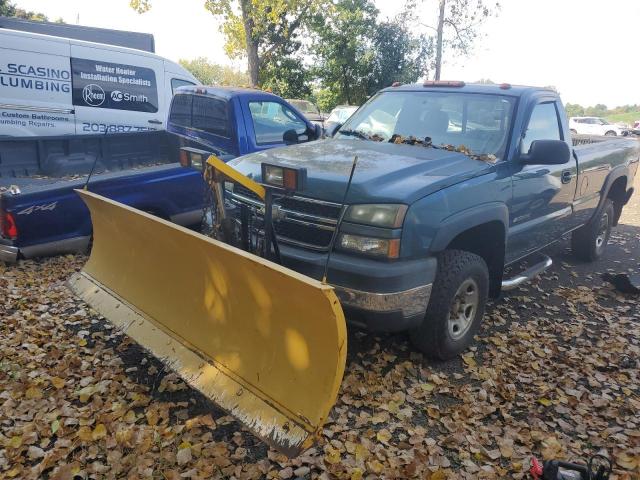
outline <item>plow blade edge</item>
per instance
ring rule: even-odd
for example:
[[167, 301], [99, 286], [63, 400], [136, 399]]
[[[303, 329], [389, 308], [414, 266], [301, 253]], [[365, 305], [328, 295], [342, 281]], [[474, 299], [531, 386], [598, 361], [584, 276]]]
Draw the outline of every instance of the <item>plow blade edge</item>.
[[339, 302], [331, 287], [281, 266], [163, 220], [89, 192], [78, 191], [91, 211], [94, 239], [91, 255], [82, 272], [74, 275], [69, 282], [71, 289], [96, 310], [177, 373], [188, 383], [231, 414], [259, 437], [285, 454], [292, 456], [309, 447], [317, 437], [334, 403], [343, 376], [347, 346], [345, 321]]

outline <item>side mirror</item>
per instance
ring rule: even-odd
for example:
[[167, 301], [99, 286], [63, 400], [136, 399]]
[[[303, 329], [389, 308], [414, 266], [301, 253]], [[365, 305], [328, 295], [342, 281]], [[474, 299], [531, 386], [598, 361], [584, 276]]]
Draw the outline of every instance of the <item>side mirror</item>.
[[323, 128], [320, 124], [312, 122], [311, 124], [310, 133], [309, 138], [310, 136], [310, 140], [316, 140], [322, 137], [323, 133]]
[[285, 131], [283, 135], [283, 142], [287, 145], [297, 144], [299, 140], [299, 139], [298, 135], [294, 129], [290, 129], [290, 130]]
[[325, 136], [328, 137], [333, 137], [342, 126], [344, 124], [337, 122], [331, 122], [326, 124], [325, 129]]
[[570, 159], [571, 155], [570, 149], [567, 143], [561, 140], [536, 140], [532, 142], [528, 153], [520, 156], [521, 161], [526, 164], [537, 165], [558, 165], [567, 163]]

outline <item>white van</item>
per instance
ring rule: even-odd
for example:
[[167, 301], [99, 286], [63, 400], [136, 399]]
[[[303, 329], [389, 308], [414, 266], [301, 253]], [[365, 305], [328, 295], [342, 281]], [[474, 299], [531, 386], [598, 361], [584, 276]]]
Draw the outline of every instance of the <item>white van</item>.
[[0, 29], [0, 136], [38, 136], [129, 132], [165, 129], [167, 114], [174, 89], [180, 86], [200, 84], [195, 78], [181, 66], [152, 53], [127, 48], [14, 30]]

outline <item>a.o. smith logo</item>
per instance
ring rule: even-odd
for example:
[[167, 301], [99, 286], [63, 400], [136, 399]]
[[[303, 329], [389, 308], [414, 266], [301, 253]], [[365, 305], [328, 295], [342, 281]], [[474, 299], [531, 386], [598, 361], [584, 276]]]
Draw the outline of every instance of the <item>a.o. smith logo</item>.
[[139, 102], [144, 103], [148, 102], [148, 97], [142, 94], [134, 95], [126, 92], [122, 92], [118, 90], [111, 91], [111, 97], [112, 101], [117, 102], [125, 101], [128, 102]]
[[93, 84], [87, 84], [83, 89], [82, 96], [84, 101], [87, 105], [96, 107], [102, 105], [105, 100], [105, 93], [103, 89], [99, 85]]

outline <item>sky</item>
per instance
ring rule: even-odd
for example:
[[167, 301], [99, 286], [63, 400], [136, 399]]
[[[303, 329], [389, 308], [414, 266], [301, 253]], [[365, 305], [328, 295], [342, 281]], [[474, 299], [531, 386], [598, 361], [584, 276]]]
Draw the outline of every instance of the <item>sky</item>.
[[[565, 102], [593, 105], [604, 102], [609, 108], [625, 104], [640, 104], [640, 64], [637, 53], [640, 48], [640, 0], [500, 0], [501, 8], [498, 16], [487, 21], [482, 28], [483, 36], [468, 57], [448, 60], [443, 67], [442, 78], [470, 81], [488, 78], [498, 83], [503, 82], [541, 86], [555, 86]], [[230, 61], [223, 51], [224, 40], [218, 29], [219, 23], [203, 6], [205, 0], [154, 0], [152, 10], [140, 16], [131, 9], [127, 0], [13, 0], [19, 7], [41, 12], [53, 19], [60, 17], [66, 22], [106, 28], [153, 33], [156, 43], [156, 53], [175, 61], [203, 56], [217, 62], [245, 69], [245, 62], [241, 60]], [[375, 0], [382, 17], [396, 15], [403, 2], [398, 0]], [[432, 23], [438, 0], [425, 0], [421, 5], [426, 23]]]

